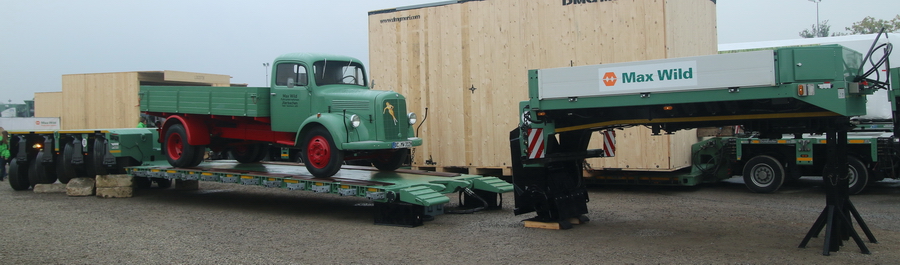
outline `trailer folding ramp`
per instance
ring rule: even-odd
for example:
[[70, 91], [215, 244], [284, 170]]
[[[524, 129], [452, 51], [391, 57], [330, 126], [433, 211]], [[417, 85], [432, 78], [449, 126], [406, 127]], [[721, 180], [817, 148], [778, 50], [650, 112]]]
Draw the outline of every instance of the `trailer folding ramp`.
[[[207, 181], [288, 189], [366, 198], [374, 202], [376, 207], [375, 220], [376, 224], [392, 225], [412, 227], [421, 225], [423, 221], [444, 213], [444, 204], [449, 203], [451, 198], [444, 195], [469, 189], [482, 196], [491, 196], [512, 191], [512, 185], [496, 177], [412, 170], [382, 171], [367, 167], [346, 166], [334, 176], [327, 178], [314, 178], [302, 165], [286, 163], [263, 163], [241, 164], [231, 161], [202, 162], [198, 167], [186, 168], [177, 168], [166, 166], [140, 166], [126, 168], [127, 172], [136, 177], [159, 178], [188, 181]], [[498, 201], [488, 198], [486, 208], [494, 208], [499, 206]]]

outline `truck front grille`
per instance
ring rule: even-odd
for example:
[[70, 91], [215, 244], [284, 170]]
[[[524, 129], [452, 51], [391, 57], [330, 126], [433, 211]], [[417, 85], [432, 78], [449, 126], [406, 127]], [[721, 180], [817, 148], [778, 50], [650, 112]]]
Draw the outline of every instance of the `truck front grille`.
[[[387, 107], [387, 103], [394, 107], [393, 108], [394, 116], [391, 115], [387, 109], [383, 109], [382, 113], [384, 134], [385, 140], [405, 140], [407, 136], [408, 125], [409, 126], [406, 109], [405, 100], [397, 99], [389, 99], [384, 101], [386, 103], [381, 105]], [[396, 121], [393, 119], [396, 118]]]

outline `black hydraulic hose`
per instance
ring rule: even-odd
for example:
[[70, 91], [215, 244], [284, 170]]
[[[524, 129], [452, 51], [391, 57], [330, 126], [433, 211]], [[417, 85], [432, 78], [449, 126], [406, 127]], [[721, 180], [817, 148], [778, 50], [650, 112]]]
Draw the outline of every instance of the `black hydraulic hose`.
[[465, 210], [446, 210], [445, 212], [449, 214], [471, 214], [480, 211], [484, 209], [488, 206], [488, 203], [482, 198], [476, 194], [471, 189], [467, 188], [466, 188], [460, 191], [460, 200], [461, 202], [462, 194], [464, 193], [481, 201], [482, 202], [482, 206], [471, 209]]
[[416, 135], [414, 136], [418, 137], [419, 135], [419, 130], [420, 128], [424, 123], [428, 116], [428, 109], [426, 106], [424, 116], [421, 122], [417, 127], [416, 130]]

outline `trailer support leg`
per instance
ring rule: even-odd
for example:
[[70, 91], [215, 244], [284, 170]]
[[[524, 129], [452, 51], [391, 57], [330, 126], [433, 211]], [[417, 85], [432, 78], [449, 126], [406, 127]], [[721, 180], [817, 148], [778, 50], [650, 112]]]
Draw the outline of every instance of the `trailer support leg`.
[[841, 129], [829, 129], [826, 134], [827, 140], [827, 158], [829, 163], [823, 172], [823, 177], [826, 196], [826, 206], [800, 244], [799, 248], [805, 248], [811, 238], [818, 235], [825, 229], [825, 240], [823, 248], [823, 255], [828, 256], [833, 251], [839, 251], [843, 240], [853, 239], [863, 254], [870, 254], [869, 250], [853, 227], [852, 220], [847, 216], [855, 217], [861, 228], [871, 242], [876, 243], [875, 238], [849, 199], [849, 186], [847, 156], [847, 129], [836, 126]]
[[393, 203], [375, 202], [374, 223], [377, 225], [383, 225], [407, 227], [412, 227], [421, 226], [423, 223], [424, 207], [419, 205], [415, 205], [407, 203]]

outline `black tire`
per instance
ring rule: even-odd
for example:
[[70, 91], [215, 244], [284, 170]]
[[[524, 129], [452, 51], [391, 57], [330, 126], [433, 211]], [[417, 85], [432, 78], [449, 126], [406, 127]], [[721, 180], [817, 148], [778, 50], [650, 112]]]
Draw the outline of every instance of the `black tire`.
[[58, 178], [61, 183], [66, 184], [72, 179], [78, 177], [78, 173], [77, 169], [75, 165], [71, 163], [73, 155], [74, 149], [72, 142], [67, 144], [61, 145], [62, 150], [60, 152], [61, 154], [58, 158], [56, 162], [57, 163], [56, 168]]
[[343, 160], [343, 151], [338, 150], [330, 133], [323, 127], [314, 127], [306, 135], [302, 144], [303, 151], [301, 152], [303, 161], [305, 161], [305, 166], [310, 173], [315, 177], [323, 178], [332, 176], [339, 171]]
[[29, 182], [32, 186], [39, 184], [51, 184], [57, 181], [55, 168], [52, 163], [46, 164], [40, 161], [44, 151], [46, 150], [42, 150], [37, 153], [35, 159], [30, 162], [30, 172], [28, 176]]
[[749, 160], [745, 165], [743, 171], [743, 175], [745, 186], [753, 192], [758, 193], [770, 193], [778, 190], [783, 185], [785, 178], [785, 169], [778, 160], [773, 157], [765, 155], [759, 155]]
[[31, 186], [28, 178], [29, 168], [28, 166], [20, 166], [16, 158], [14, 158], [10, 161], [9, 170], [9, 183], [12, 188], [17, 191], [28, 190]]
[[240, 163], [256, 163], [262, 160], [265, 155], [263, 148], [264, 144], [248, 144], [231, 148], [229, 151], [232, 157]]
[[194, 146], [196, 149], [195, 155], [191, 163], [192, 167], [198, 165], [204, 161], [207, 154], [206, 150], [206, 146]]
[[200, 148], [191, 145], [186, 141], [188, 140], [185, 128], [180, 124], [176, 124], [171, 126], [166, 130], [163, 144], [162, 145], [164, 153], [170, 165], [177, 167], [193, 167], [198, 165], [202, 160], [202, 152], [204, 148]]
[[868, 169], [862, 161], [854, 157], [848, 157], [848, 164], [849, 190], [849, 194], [857, 194], [864, 190], [868, 183], [870, 178]]
[[382, 171], [393, 171], [401, 167], [404, 162], [407, 158], [409, 154], [409, 149], [401, 149], [397, 150], [380, 151], [377, 155], [378, 157], [369, 161], [377, 168]]

